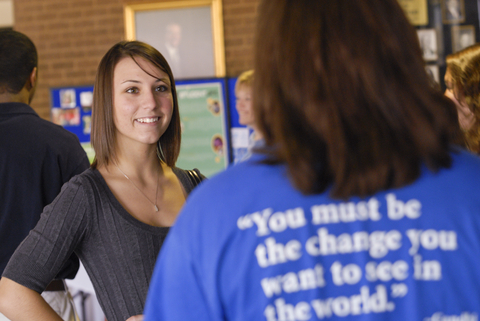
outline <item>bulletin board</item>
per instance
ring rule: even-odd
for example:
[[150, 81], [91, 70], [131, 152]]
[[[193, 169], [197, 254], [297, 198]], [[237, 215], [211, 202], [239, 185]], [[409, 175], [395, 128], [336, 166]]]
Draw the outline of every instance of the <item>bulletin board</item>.
[[70, 87], [54, 88], [50, 90], [51, 96], [51, 112], [50, 114], [52, 122], [61, 126], [77, 135], [83, 148], [84, 148], [91, 163], [94, 157], [94, 153], [90, 143], [91, 121], [92, 108], [93, 86], [84, 86], [82, 87]]

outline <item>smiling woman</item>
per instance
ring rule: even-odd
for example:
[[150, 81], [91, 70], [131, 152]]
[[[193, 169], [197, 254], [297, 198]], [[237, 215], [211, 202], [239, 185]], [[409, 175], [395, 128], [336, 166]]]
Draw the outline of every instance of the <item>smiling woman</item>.
[[108, 320], [126, 320], [142, 314], [148, 287], [156, 258], [169, 229], [173, 224], [188, 195], [198, 183], [190, 179], [190, 174], [204, 179], [198, 170], [184, 171], [174, 166], [180, 150], [180, 121], [174, 79], [170, 68], [163, 56], [154, 48], [142, 42], [119, 42], [109, 50], [100, 63], [95, 81], [92, 114], [92, 143], [96, 156], [91, 168], [71, 180], [52, 204], [46, 207], [36, 228], [17, 250], [10, 261], [0, 282], [0, 311], [12, 320], [35, 319], [62, 320], [43, 301], [39, 295], [61, 267], [61, 263], [74, 252], [79, 256], [91, 279], [101, 306]]

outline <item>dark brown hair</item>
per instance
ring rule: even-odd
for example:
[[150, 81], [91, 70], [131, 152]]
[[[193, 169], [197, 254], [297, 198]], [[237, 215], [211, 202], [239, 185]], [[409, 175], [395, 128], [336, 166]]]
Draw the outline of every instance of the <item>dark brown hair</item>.
[[115, 140], [115, 127], [113, 117], [113, 84], [114, 70], [117, 63], [124, 57], [130, 57], [135, 61], [136, 57], [143, 58], [150, 62], [168, 75], [171, 85], [173, 100], [173, 109], [172, 118], [168, 127], [157, 143], [160, 157], [168, 166], [173, 167], [179, 155], [181, 138], [180, 118], [176, 91], [173, 74], [167, 62], [160, 52], [148, 44], [138, 41], [123, 41], [114, 45], [105, 55], [98, 66], [94, 87], [92, 113], [92, 119], [91, 142], [95, 152], [95, 159], [92, 164], [92, 168], [103, 165], [108, 165], [111, 160], [116, 161]]
[[471, 128], [465, 131], [465, 135], [467, 148], [475, 153], [480, 154], [480, 44], [475, 44], [457, 52], [447, 56], [446, 60], [448, 70], [453, 81], [453, 91], [456, 99], [460, 102], [465, 102], [475, 117], [475, 121]]
[[34, 68], [37, 67], [38, 62], [37, 51], [35, 46], [31, 40], [25, 35], [19, 32], [12, 30], [6, 29], [0, 31], [0, 90], [3, 91], [5, 90], [11, 93], [15, 94], [19, 93], [26, 83]]
[[331, 197], [346, 198], [354, 195], [364, 197], [385, 189], [403, 186], [419, 178], [422, 162], [432, 170], [450, 166], [449, 146], [454, 123], [445, 110], [452, 107], [452, 102], [430, 84], [415, 31], [406, 18], [396, 0], [364, 0], [360, 1], [342, 0], [264, 0], [260, 5], [256, 38], [254, 100], [254, 107], [260, 131], [264, 134], [268, 163], [286, 163], [289, 175], [295, 186], [305, 194], [320, 193], [332, 186]]

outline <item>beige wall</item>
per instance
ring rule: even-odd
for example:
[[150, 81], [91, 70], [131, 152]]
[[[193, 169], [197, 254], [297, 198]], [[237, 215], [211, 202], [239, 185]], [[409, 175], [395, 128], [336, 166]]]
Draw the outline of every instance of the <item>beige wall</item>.
[[0, 0], [0, 28], [11, 27], [12, 27], [14, 23], [13, 6], [13, 0]]
[[[15, 30], [25, 33], [35, 42], [39, 53], [39, 82], [32, 106], [42, 118], [49, 119], [50, 101], [49, 89], [53, 87], [92, 85], [94, 81], [96, 67], [104, 53], [115, 43], [124, 39], [123, 5], [137, 3], [147, 3], [153, 1], [134, 0], [130, 1], [116, 0], [15, 0], [14, 10]], [[252, 47], [256, 10], [259, 0], [223, 0], [226, 70], [228, 77], [238, 76], [242, 71], [253, 67], [252, 54]]]

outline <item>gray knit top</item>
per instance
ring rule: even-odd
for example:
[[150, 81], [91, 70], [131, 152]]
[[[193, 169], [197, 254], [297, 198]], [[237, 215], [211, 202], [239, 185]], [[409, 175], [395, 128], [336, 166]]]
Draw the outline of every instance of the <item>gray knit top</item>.
[[[71, 253], [75, 252], [83, 263], [95, 289], [100, 304], [108, 321], [123, 321], [134, 315], [142, 314], [150, 280], [159, 251], [168, 232], [169, 227], [156, 227], [140, 222], [128, 213], [116, 199], [98, 170], [88, 169], [65, 184], [57, 198], [45, 208], [37, 225], [17, 249], [2, 275], [35, 291], [41, 293], [58, 272]], [[194, 188], [185, 171], [174, 167], [174, 172], [188, 194]]]

